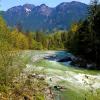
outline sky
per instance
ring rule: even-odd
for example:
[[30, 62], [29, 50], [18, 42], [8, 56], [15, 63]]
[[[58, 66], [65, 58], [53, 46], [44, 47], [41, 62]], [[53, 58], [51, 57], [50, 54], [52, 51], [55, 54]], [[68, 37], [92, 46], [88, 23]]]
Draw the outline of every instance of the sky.
[[49, 6], [50, 7], [54, 7], [63, 2], [68, 2], [75, 1], [79, 1], [84, 3], [89, 4], [90, 0], [0, 0], [0, 10], [4, 10], [4, 11], [14, 6], [22, 5], [28, 3], [28, 4], [32, 4], [36, 5], [45, 4]]

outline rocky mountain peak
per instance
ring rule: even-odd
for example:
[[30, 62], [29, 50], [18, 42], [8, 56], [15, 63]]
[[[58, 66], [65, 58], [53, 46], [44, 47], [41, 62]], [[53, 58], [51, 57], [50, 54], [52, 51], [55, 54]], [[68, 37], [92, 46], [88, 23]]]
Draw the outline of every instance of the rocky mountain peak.
[[[52, 30], [56, 28], [57, 29], [69, 29], [71, 24], [74, 22], [77, 22], [78, 20], [86, 18], [86, 16], [88, 5], [85, 4], [80, 2], [73, 1], [71, 2], [64, 2], [53, 8], [46, 6], [48, 5], [42, 4], [39, 6], [35, 6], [32, 4], [25, 4], [22, 6], [16, 6], [9, 9], [3, 13], [4, 18], [6, 21], [8, 25], [8, 26], [12, 26], [12, 27], [16, 25], [17, 23], [22, 21], [22, 25], [25, 30], [29, 30], [31, 31], [43, 29], [46, 30]], [[13, 22], [12, 20], [13, 18]]]
[[31, 4], [24, 4], [23, 7], [26, 8], [33, 10], [31, 9], [35, 8], [35, 5]]

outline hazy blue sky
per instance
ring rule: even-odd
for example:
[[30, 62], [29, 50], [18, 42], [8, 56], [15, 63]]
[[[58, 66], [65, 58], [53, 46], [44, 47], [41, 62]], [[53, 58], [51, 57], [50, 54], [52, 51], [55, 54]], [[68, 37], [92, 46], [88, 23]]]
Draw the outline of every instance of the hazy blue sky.
[[51, 7], [53, 7], [57, 5], [62, 2], [66, 2], [75, 1], [79, 1], [84, 3], [89, 4], [90, 0], [0, 0], [0, 9], [5, 10], [6, 10], [11, 7], [19, 5], [22, 5], [27, 3], [36, 5], [45, 4]]

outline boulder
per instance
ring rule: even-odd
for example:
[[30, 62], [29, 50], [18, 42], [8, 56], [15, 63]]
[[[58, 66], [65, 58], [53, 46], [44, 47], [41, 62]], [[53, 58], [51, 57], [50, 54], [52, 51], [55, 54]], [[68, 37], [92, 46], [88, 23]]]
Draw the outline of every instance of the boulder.
[[72, 61], [71, 57], [67, 57], [69, 56], [63, 58], [59, 60], [57, 61], [59, 62], [65, 62]]
[[58, 58], [57, 59], [56, 55], [51, 55], [53, 56], [47, 56], [43, 58], [45, 59], [53, 61], [56, 61]]
[[87, 63], [86, 60], [83, 59], [79, 57], [74, 57], [74, 59], [72, 59], [71, 65], [77, 67], [86, 68], [87, 67]]
[[87, 64], [87, 69], [88, 69], [92, 70], [97, 69], [96, 66], [97, 65], [93, 63], [91, 64]]

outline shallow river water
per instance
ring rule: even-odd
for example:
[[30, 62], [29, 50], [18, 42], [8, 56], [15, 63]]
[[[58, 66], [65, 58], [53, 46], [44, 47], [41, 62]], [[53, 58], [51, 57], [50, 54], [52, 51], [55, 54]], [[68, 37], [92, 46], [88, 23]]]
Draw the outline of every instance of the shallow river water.
[[[40, 74], [43, 75], [45, 74], [45, 79], [48, 84], [52, 87], [52, 92], [53, 90], [55, 100], [100, 100], [100, 71], [88, 70], [80, 68], [75, 67], [70, 65], [70, 62], [65, 62], [63, 63], [57, 62], [57, 60], [66, 56], [71, 56], [73, 55], [69, 53], [64, 51], [25, 51], [21, 56], [21, 57], [26, 63], [26, 68], [23, 70], [30, 71], [40, 71]], [[63, 88], [58, 90], [54, 88], [56, 86], [61, 88]], [[52, 57], [53, 58], [48, 58], [48, 57]]]

